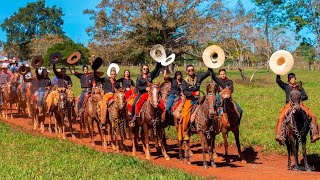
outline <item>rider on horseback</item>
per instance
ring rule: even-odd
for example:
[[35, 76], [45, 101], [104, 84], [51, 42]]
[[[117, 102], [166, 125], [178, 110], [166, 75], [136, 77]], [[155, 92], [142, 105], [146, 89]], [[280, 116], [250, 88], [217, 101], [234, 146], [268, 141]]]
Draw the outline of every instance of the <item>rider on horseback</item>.
[[[221, 97], [220, 92], [227, 87], [229, 87], [231, 92], [233, 93], [234, 88], [233, 83], [233, 81], [229, 79], [228, 78], [226, 75], [226, 70], [224, 69], [220, 69], [219, 72], [220, 78], [218, 78], [216, 77], [214, 72], [213, 71], [212, 78], [219, 87], [218, 90], [218, 92], [216, 100], [216, 109], [218, 109], [221, 104]], [[235, 102], [234, 103], [236, 106], [237, 107], [236, 110], [239, 115], [239, 119], [241, 119], [242, 115], [242, 110], [240, 106]], [[222, 109], [219, 113], [220, 116], [222, 112]]]
[[[158, 62], [155, 68], [152, 72], [149, 72], [149, 66], [145, 64], [145, 65], [142, 66], [141, 71], [141, 75], [137, 77], [136, 84], [136, 88], [137, 88], [139, 92], [137, 97], [135, 99], [132, 106], [131, 119], [129, 126], [134, 126], [134, 123], [144, 102], [147, 100], [148, 96], [148, 92], [150, 89], [149, 84], [152, 84], [153, 79], [154, 79], [158, 76], [160, 72], [160, 68], [162, 67], [161, 63]], [[136, 109], [136, 104], [138, 104], [137, 108], [137, 112]]]
[[135, 86], [134, 82], [133, 81], [130, 77], [130, 72], [127, 68], [124, 72], [124, 77], [119, 79], [118, 82], [121, 82], [121, 86], [124, 91], [125, 91], [125, 96], [127, 100], [133, 93], [133, 89]]
[[78, 110], [78, 114], [77, 118], [79, 121], [81, 113], [83, 110], [82, 106], [84, 102], [83, 101], [87, 94], [91, 94], [92, 88], [95, 87], [94, 75], [93, 74], [88, 72], [88, 67], [89, 66], [85, 65], [81, 68], [83, 69], [83, 73], [74, 72], [74, 75], [78, 78], [80, 79], [81, 86], [82, 90], [81, 94], [79, 98], [77, 106]]
[[0, 75], [0, 105], [3, 105], [3, 101], [2, 90], [6, 83], [11, 81], [11, 77], [7, 72], [7, 67], [2, 65], [0, 68], [1, 70], [2, 68], [2, 71]]
[[189, 136], [186, 134], [187, 132], [189, 121], [191, 116], [191, 112], [193, 108], [193, 105], [196, 104], [199, 97], [200, 93], [199, 94], [201, 82], [206, 78], [212, 73], [212, 69], [208, 67], [208, 71], [204, 73], [201, 73], [196, 75], [194, 72], [194, 66], [192, 65], [187, 65], [186, 69], [187, 73], [187, 77], [182, 81], [182, 90], [187, 99], [186, 100], [183, 107], [181, 115], [182, 115], [182, 119], [180, 120], [180, 124], [182, 121], [182, 130], [180, 125], [179, 127], [178, 134], [178, 139], [181, 140], [184, 136], [184, 140], [189, 140]]
[[43, 69], [39, 70], [38, 67], [35, 71], [36, 77], [37, 75], [37, 80], [38, 88], [36, 92], [37, 100], [37, 105], [39, 109], [39, 112], [42, 112], [42, 110], [44, 102], [44, 96], [47, 88], [48, 89], [51, 85], [51, 81], [49, 77], [48, 78], [48, 73], [46, 69]]
[[174, 78], [167, 76], [166, 69], [164, 72], [165, 80], [171, 82], [171, 87], [170, 96], [169, 94], [166, 110], [166, 117], [168, 117], [167, 115], [171, 114], [171, 108], [176, 98], [181, 96], [182, 86], [182, 73], [179, 71], [176, 72]]
[[[276, 128], [276, 139], [279, 143], [279, 144], [283, 145], [285, 141], [285, 131], [282, 131], [284, 125], [285, 127], [286, 123], [286, 120], [285, 122], [286, 117], [288, 114], [291, 107], [290, 106], [289, 99], [290, 91], [291, 87], [296, 87], [297, 85], [295, 81], [296, 81], [296, 77], [294, 73], [289, 73], [288, 76], [288, 80], [289, 84], [284, 83], [281, 79], [280, 75], [277, 75], [276, 80], [276, 81], [281, 88], [285, 91], [286, 95], [286, 106], [282, 109], [279, 118], [278, 116], [278, 120]], [[307, 114], [309, 120], [310, 118], [311, 120], [310, 124], [310, 128], [311, 142], [313, 143], [320, 139], [318, 132], [318, 125], [316, 121], [316, 119], [313, 113], [301, 102], [300, 106], [303, 111]], [[303, 88], [301, 88], [301, 97], [302, 101], [307, 100], [308, 98], [307, 94]]]

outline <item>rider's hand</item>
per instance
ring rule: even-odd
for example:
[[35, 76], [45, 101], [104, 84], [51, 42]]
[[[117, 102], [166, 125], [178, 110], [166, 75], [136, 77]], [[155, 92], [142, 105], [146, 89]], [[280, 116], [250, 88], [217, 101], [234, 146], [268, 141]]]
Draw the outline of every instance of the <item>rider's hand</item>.
[[149, 91], [150, 89], [150, 87], [146, 87], [146, 91]]
[[196, 91], [195, 94], [195, 96], [199, 96], [199, 91]]

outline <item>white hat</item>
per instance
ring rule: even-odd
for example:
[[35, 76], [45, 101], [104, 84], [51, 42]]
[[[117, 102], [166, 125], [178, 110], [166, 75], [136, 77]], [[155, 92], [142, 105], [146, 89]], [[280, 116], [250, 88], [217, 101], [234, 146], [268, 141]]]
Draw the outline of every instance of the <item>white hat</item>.
[[119, 65], [115, 63], [111, 63], [108, 68], [107, 70], [107, 74], [110, 78], [111, 77], [110, 73], [111, 75], [111, 71], [114, 67], [115, 68], [117, 75], [118, 73], [120, 70], [120, 69]]
[[292, 68], [294, 64], [294, 60], [292, 54], [289, 52], [285, 50], [279, 50], [275, 52], [271, 55], [269, 62], [270, 69], [276, 74], [279, 75], [284, 75], [288, 73]]
[[165, 50], [163, 46], [159, 44], [157, 44], [153, 46], [150, 51], [150, 55], [155, 61], [160, 62], [165, 61], [166, 59], [166, 54]]
[[4, 61], [9, 60], [6, 56], [4, 59]]
[[163, 66], [167, 66], [174, 62], [175, 58], [175, 54], [174, 53], [172, 54], [165, 59], [166, 60], [161, 61], [161, 65]]
[[217, 68], [221, 67], [224, 63], [225, 59], [225, 55], [223, 50], [220, 46], [214, 45], [210, 45], [212, 46], [207, 47], [204, 51], [202, 55], [202, 58], [205, 65], [210, 68]]
[[39, 67], [38, 70], [38, 74], [42, 75], [43, 70], [47, 70], [46, 69], [45, 67]]

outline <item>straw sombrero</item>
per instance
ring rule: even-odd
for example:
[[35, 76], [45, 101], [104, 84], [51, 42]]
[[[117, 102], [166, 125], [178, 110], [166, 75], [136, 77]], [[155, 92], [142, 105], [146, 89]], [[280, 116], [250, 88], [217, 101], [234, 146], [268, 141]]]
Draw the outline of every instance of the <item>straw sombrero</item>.
[[166, 60], [161, 61], [161, 65], [163, 66], [167, 66], [174, 62], [175, 58], [175, 54], [174, 53], [172, 54], [165, 59]]
[[270, 69], [276, 74], [279, 75], [284, 75], [288, 73], [292, 68], [294, 64], [294, 60], [292, 54], [289, 52], [285, 50], [279, 50], [275, 52], [271, 55], [269, 62]]
[[81, 56], [80, 52], [76, 52], [72, 53], [69, 57], [68, 56], [67, 63], [72, 65], [75, 64], [80, 60]]
[[150, 51], [150, 55], [155, 61], [160, 62], [165, 61], [166, 59], [166, 54], [165, 50], [163, 46], [159, 44], [157, 44], [153, 46]]
[[224, 64], [225, 58], [225, 54], [223, 50], [220, 46], [214, 45], [210, 45], [212, 46], [207, 47], [204, 51], [202, 55], [202, 58], [204, 63], [207, 67], [215, 69], [220, 67]]
[[111, 63], [108, 68], [107, 70], [107, 74], [110, 78], [111, 71], [114, 67], [114, 70], [115, 68], [117, 75], [118, 73], [120, 70], [120, 69], [119, 65], [115, 63]]

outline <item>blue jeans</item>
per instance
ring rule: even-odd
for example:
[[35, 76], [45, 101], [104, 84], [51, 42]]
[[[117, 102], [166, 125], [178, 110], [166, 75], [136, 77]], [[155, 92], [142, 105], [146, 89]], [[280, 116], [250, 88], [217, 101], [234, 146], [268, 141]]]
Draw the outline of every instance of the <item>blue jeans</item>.
[[85, 97], [89, 92], [85, 91], [84, 91], [83, 90], [79, 98], [78, 103], [78, 111], [79, 113], [80, 109], [82, 106], [83, 101]]
[[137, 97], [136, 97], [132, 106], [131, 118], [132, 120], [135, 114], [135, 106], [138, 101], [140, 98], [142, 94], [139, 93]]
[[39, 106], [43, 106], [44, 98], [43, 100], [45, 92], [45, 88], [43, 87], [42, 87], [38, 89], [37, 94], [38, 97], [37, 102], [38, 107]]
[[[221, 101], [221, 96], [219, 92], [216, 97], [216, 107], [218, 110], [219, 105], [220, 107]], [[237, 108], [240, 115], [239, 119], [240, 117], [240, 121], [242, 116], [243, 111], [239, 105], [238, 103], [234, 102]], [[219, 115], [222, 114], [222, 110], [220, 110]]]
[[173, 104], [176, 97], [176, 95], [174, 94], [170, 94], [168, 98], [167, 106], [166, 111], [168, 111], [168, 113], [171, 113], [171, 108]]
[[2, 85], [0, 85], [0, 103], [2, 106], [3, 102], [3, 98], [2, 89]]
[[216, 106], [215, 104], [216, 108], [217, 110], [219, 106], [220, 106], [221, 102], [221, 97], [220, 92], [219, 92], [216, 97]]

